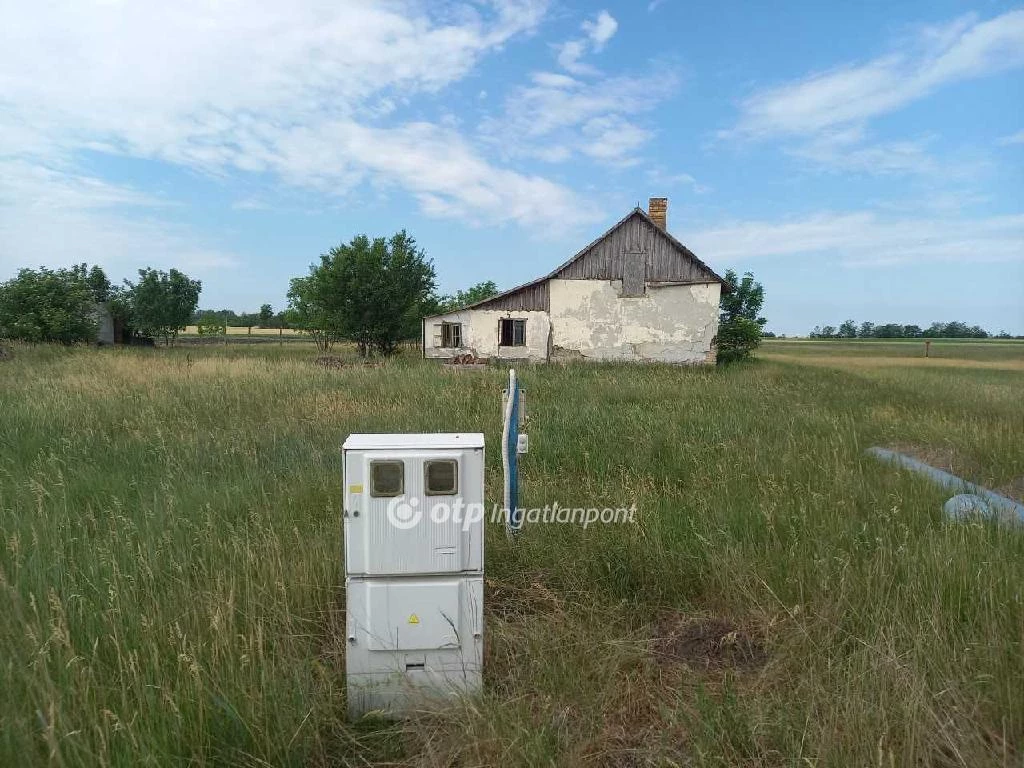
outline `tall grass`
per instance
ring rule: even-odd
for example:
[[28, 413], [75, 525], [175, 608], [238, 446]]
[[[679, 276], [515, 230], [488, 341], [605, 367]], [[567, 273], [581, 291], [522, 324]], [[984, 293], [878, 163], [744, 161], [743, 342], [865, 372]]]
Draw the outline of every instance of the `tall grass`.
[[[339, 444], [356, 431], [483, 431], [488, 435], [488, 501], [500, 499], [499, 409], [502, 369], [454, 373], [413, 358], [330, 371], [312, 366], [313, 349], [296, 343], [285, 347], [119, 350], [18, 348], [12, 361], [0, 363], [0, 533], [0, 764], [79, 765], [685, 765], [1019, 765], [1024, 747], [1024, 533], [983, 523], [951, 524], [941, 517], [942, 492], [920, 478], [871, 462], [862, 451], [872, 444], [940, 445], [959, 453], [979, 481], [998, 486], [1024, 474], [1022, 374], [1012, 366], [974, 365], [945, 368], [858, 364], [805, 365], [789, 357], [726, 370], [620, 365], [535, 366], [521, 369], [532, 420], [522, 479], [525, 506], [638, 506], [633, 525], [535, 525], [510, 545], [500, 530], [488, 531], [486, 686], [481, 696], [404, 723], [345, 723]], [[658, 644], [673, 627], [714, 617], [763, 650], [756, 665], [658, 655]]]

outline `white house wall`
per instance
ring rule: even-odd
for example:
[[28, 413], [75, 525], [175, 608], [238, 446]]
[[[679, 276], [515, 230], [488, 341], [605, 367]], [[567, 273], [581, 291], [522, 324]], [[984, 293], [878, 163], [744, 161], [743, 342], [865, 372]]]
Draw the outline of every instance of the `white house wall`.
[[[548, 355], [548, 340], [550, 329], [550, 320], [546, 311], [462, 310], [457, 312], [426, 319], [424, 331], [424, 353], [427, 358], [450, 358], [457, 355], [470, 354], [480, 358], [546, 360]], [[499, 318], [526, 319], [525, 346], [499, 347]], [[462, 323], [462, 348], [441, 348], [441, 325], [444, 321]]]
[[702, 363], [715, 361], [711, 343], [717, 332], [719, 309], [720, 285], [716, 283], [685, 285], [667, 285], [647, 284], [644, 297], [620, 298], [621, 281], [551, 279], [550, 285], [551, 359], [582, 357], [583, 358], [621, 360], [647, 360], [680, 363]]

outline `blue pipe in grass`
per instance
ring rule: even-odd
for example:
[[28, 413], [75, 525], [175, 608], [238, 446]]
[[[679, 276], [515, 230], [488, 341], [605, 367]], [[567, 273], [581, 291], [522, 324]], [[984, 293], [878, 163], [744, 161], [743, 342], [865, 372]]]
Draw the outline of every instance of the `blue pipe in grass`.
[[867, 453], [881, 460], [896, 464], [924, 475], [946, 488], [959, 493], [969, 493], [983, 498], [992, 510], [1014, 515], [1020, 523], [1024, 523], [1024, 505], [1002, 495], [919, 461], [903, 454], [878, 447], [870, 447]]

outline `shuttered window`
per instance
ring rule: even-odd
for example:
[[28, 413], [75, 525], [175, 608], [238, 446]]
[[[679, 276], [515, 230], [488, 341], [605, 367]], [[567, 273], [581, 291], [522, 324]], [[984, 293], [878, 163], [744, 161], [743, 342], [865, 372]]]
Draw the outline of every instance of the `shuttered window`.
[[462, 323], [443, 322], [441, 326], [441, 346], [444, 348], [458, 348], [462, 347]]
[[645, 295], [646, 263], [646, 253], [642, 251], [625, 251], [623, 255], [623, 272], [621, 297], [640, 297]]

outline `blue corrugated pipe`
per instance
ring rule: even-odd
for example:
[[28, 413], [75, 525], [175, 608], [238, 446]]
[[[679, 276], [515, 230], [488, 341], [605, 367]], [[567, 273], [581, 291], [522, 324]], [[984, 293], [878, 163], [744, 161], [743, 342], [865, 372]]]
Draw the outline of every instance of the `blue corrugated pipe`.
[[1020, 522], [1024, 524], [1024, 505], [1004, 496], [945, 472], [903, 454], [878, 447], [870, 447], [867, 452], [879, 459], [893, 463], [918, 472], [927, 476], [944, 487], [959, 493], [969, 493], [983, 498], [994, 511], [999, 510], [1016, 516]]

